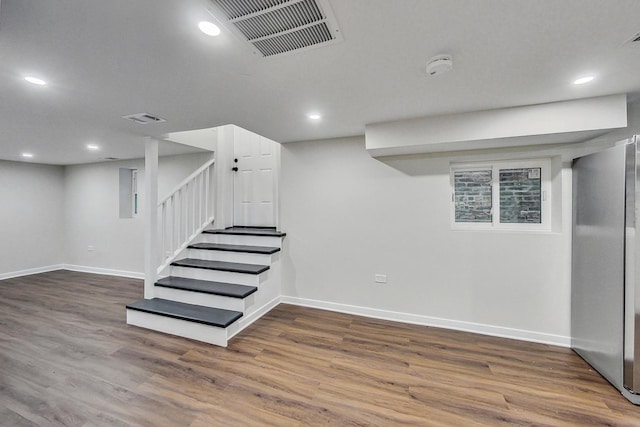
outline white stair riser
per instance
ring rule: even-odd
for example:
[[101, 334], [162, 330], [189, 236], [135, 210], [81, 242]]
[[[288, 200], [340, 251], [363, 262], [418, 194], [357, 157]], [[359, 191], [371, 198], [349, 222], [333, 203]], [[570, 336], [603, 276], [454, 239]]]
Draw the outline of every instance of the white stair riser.
[[219, 282], [257, 286], [266, 279], [268, 271], [262, 273], [258, 275], [214, 270], [187, 267], [171, 266], [171, 276], [203, 280], [215, 281]]
[[269, 265], [272, 263], [271, 255], [261, 254], [257, 254], [242, 252], [236, 252], [212, 250], [188, 249], [188, 257], [198, 259], [242, 263], [248, 264]]
[[254, 301], [251, 295], [244, 299], [204, 293], [165, 287], [159, 286], [155, 286], [154, 291], [154, 297], [191, 304], [209, 307], [243, 312], [244, 313], [248, 305]]
[[228, 337], [226, 329], [194, 322], [143, 312], [136, 310], [127, 309], [127, 324], [136, 326], [161, 332], [225, 347], [227, 346]]
[[267, 236], [258, 236], [236, 235], [214, 234], [203, 233], [198, 238], [198, 242], [209, 243], [234, 244], [239, 245], [259, 246], [268, 247], [281, 247], [282, 239], [281, 237]]

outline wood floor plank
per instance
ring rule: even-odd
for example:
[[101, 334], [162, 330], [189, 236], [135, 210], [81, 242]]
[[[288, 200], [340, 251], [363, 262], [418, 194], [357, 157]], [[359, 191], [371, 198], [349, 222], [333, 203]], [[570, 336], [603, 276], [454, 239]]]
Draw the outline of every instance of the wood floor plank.
[[58, 271], [0, 281], [0, 426], [154, 426], [395, 426], [399, 425], [440, 426], [640, 426], [640, 408], [632, 405], [570, 349], [361, 317], [282, 304], [242, 332], [223, 348], [125, 325], [125, 305], [142, 297], [142, 281], [67, 271]]

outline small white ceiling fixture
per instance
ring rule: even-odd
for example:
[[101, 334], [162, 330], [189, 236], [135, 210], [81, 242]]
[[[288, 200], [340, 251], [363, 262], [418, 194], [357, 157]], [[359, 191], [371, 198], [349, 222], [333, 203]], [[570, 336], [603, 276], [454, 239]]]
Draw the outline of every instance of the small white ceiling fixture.
[[211, 36], [218, 36], [221, 32], [220, 28], [218, 26], [211, 22], [207, 21], [201, 21], [198, 26], [201, 31], [205, 34]]
[[452, 56], [448, 54], [441, 54], [433, 57], [428, 60], [426, 66], [426, 71], [428, 75], [432, 76], [442, 74], [447, 72], [451, 70], [453, 66]]
[[594, 80], [595, 77], [591, 75], [587, 76], [585, 76], [577, 79], [573, 81], [573, 84], [576, 85], [580, 85], [588, 83]]
[[99, 150], [99, 146], [95, 144], [88, 144], [87, 143], [86, 148], [91, 151], [95, 151]]
[[21, 154], [21, 156], [24, 158], [32, 158], [35, 156], [31, 153], [28, 153], [26, 152]]
[[46, 85], [46, 81], [43, 80], [39, 78], [32, 76], [26, 76], [25, 75], [24, 80], [35, 85], [37, 85], [41, 86]]
[[137, 113], [134, 114], [122, 116], [122, 118], [132, 121], [139, 124], [144, 124], [155, 123], [166, 122], [166, 119], [161, 118], [148, 113]]
[[312, 120], [316, 121], [321, 119], [323, 117], [320, 114], [316, 113], [311, 113], [306, 116], [311, 120]]

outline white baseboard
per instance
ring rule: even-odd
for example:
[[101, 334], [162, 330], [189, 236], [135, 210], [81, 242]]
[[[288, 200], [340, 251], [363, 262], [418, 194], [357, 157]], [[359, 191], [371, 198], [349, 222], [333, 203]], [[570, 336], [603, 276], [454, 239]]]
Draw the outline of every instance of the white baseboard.
[[28, 269], [12, 272], [4, 273], [0, 273], [0, 280], [10, 279], [13, 278], [35, 274], [53, 271], [64, 269], [64, 264], [58, 264], [56, 265], [46, 266]]
[[129, 278], [140, 279], [144, 279], [144, 273], [138, 272], [134, 272], [119, 270], [109, 269], [87, 266], [74, 265], [68, 264], [63, 264], [61, 268], [62, 269], [79, 272], [91, 273], [95, 274], [116, 276]]
[[283, 303], [338, 312], [385, 320], [395, 321], [462, 331], [492, 336], [566, 347], [571, 347], [571, 337], [563, 336], [516, 329], [474, 323], [426, 316], [407, 313], [396, 312], [370, 308], [287, 296], [282, 296], [279, 300]]
[[279, 305], [281, 301], [281, 296], [276, 297], [248, 315], [241, 318], [233, 324], [229, 326], [229, 334], [228, 339], [230, 339], [252, 324], [278, 305]]
[[[426, 316], [329, 302], [288, 296], [280, 296], [273, 299], [247, 316], [240, 319], [236, 326], [230, 334], [229, 338], [233, 337], [281, 303], [289, 304], [387, 320], [450, 329], [499, 337], [567, 347], [571, 346], [571, 337], [509, 328]], [[140, 279], [144, 279], [144, 273], [66, 264], [59, 264], [50, 266], [41, 267], [6, 273], [0, 273], [0, 280], [64, 269], [73, 271]]]

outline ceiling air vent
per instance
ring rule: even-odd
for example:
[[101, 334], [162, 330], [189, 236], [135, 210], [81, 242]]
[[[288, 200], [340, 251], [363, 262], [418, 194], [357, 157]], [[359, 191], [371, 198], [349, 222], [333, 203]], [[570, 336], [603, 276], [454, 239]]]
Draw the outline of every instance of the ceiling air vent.
[[342, 37], [334, 16], [327, 0], [210, 0], [216, 10], [214, 14], [227, 23], [227, 28], [251, 44], [254, 51], [264, 57], [268, 57], [315, 48], [342, 41]]
[[629, 44], [636, 43], [640, 42], [640, 32], [638, 32], [629, 39], [625, 44]]
[[166, 122], [166, 120], [162, 118], [146, 113], [139, 113], [123, 116], [122, 118], [135, 122], [139, 124], [144, 124], [155, 123]]

